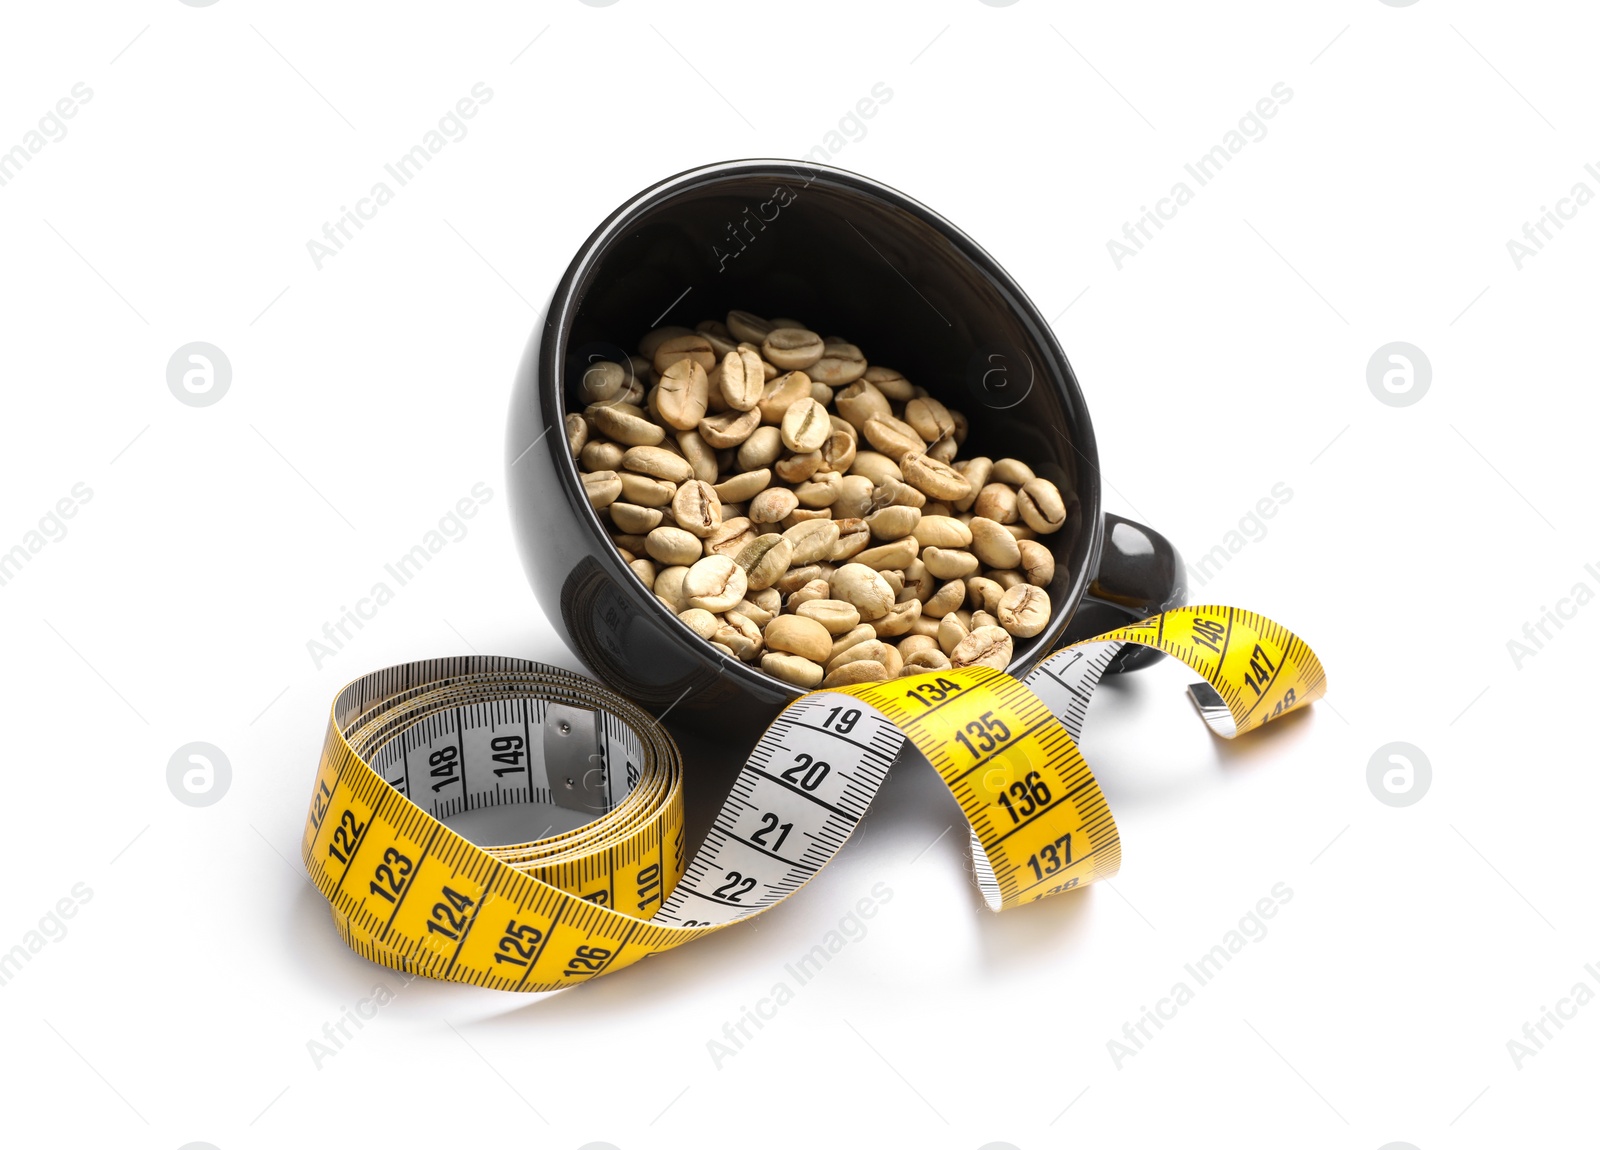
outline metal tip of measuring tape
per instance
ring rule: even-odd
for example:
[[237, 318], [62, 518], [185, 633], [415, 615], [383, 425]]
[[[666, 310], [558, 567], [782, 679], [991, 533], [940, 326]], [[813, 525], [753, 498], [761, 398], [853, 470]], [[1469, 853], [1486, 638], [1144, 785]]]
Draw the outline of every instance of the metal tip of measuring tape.
[[1236, 723], [1228, 706], [1216, 689], [1208, 682], [1201, 681], [1190, 684], [1187, 689], [1188, 694], [1202, 718], [1212, 730], [1225, 737], [1233, 737], [1237, 732]]

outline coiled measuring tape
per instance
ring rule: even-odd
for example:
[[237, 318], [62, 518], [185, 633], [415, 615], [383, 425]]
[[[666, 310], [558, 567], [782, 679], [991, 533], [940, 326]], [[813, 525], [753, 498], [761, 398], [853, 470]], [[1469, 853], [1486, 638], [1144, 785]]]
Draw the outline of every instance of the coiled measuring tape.
[[[1305, 642], [1264, 616], [1229, 607], [1185, 607], [1056, 651], [1020, 680], [988, 667], [970, 667], [808, 693], [789, 705], [761, 737], [696, 855], [686, 863], [680, 753], [659, 723], [629, 700], [571, 672], [513, 658], [463, 657], [403, 664], [356, 679], [336, 696], [301, 849], [305, 865], [349, 946], [376, 963], [432, 977], [515, 991], [550, 991], [591, 979], [768, 910], [807, 883], [846, 842], [908, 739], [938, 772], [968, 819], [977, 883], [992, 910], [1010, 908], [1115, 875], [1121, 862], [1118, 831], [1101, 789], [1076, 746], [1090, 699], [1106, 667], [1127, 642], [1160, 649], [1202, 675], [1188, 691], [1213, 731], [1230, 739], [1309, 703], [1325, 691], [1324, 669]], [[530, 801], [592, 810], [597, 817], [576, 829], [532, 842], [482, 848], [440, 821], [465, 811]]]

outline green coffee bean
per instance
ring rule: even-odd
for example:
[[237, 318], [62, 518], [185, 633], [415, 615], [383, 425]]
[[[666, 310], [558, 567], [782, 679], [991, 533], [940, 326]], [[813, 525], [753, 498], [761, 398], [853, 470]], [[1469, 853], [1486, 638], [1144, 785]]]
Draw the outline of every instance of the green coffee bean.
[[1074, 499], [1015, 456], [959, 458], [969, 421], [893, 368], [872, 364], [860, 347], [841, 338], [820, 336], [796, 319], [730, 311], [723, 319], [655, 329], [639, 340], [639, 354], [588, 366], [576, 390], [584, 408], [562, 415], [563, 430], [585, 491], [631, 569], [697, 638], [796, 687], [838, 686], [969, 665], [1005, 667], [1014, 655], [1013, 642], [1041, 636], [1049, 626], [1056, 557], [1045, 537], [1065, 530]]

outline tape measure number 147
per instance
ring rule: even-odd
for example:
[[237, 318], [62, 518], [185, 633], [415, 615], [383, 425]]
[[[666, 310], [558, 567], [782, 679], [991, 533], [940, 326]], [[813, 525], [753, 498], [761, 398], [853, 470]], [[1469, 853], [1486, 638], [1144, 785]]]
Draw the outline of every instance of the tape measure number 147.
[[[758, 914], [790, 896], [833, 858], [859, 822], [905, 741], [913, 744], [949, 787], [968, 821], [977, 883], [988, 905], [998, 911], [1083, 886], [1118, 872], [1121, 842], [1109, 806], [1077, 744], [1091, 697], [1110, 662], [1126, 643], [1159, 648], [1201, 675], [1189, 691], [1207, 724], [1230, 739], [1311, 702], [1326, 689], [1323, 667], [1303, 640], [1261, 615], [1230, 607], [1185, 607], [1054, 652], [1020, 680], [990, 667], [969, 667], [809, 693], [787, 707], [760, 738], [694, 858], [686, 858], [680, 753], [659, 723], [631, 701], [579, 675], [511, 657], [463, 657], [408, 663], [363, 676], [335, 698], [302, 845], [304, 864], [349, 946], [373, 961], [409, 972], [507, 990], [540, 991], [575, 985]], [[573, 830], [526, 842], [484, 848], [454, 832], [442, 821], [462, 812], [527, 802], [597, 811], [599, 816]]]

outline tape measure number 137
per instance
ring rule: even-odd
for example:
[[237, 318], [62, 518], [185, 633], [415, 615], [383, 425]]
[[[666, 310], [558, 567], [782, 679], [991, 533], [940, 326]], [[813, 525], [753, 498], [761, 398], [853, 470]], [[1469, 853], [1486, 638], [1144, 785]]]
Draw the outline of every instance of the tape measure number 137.
[[[507, 990], [544, 991], [580, 983], [763, 912], [798, 890], [837, 853], [859, 822], [905, 741], [912, 742], [948, 786], [968, 820], [977, 885], [996, 911], [1083, 886], [1117, 873], [1121, 844], [1109, 806], [1077, 745], [1090, 699], [1107, 665], [1128, 642], [1160, 649], [1202, 676], [1188, 691], [1208, 725], [1229, 739], [1309, 703], [1326, 689], [1323, 668], [1307, 644], [1272, 620], [1234, 607], [1183, 607], [1055, 652], [1020, 679], [988, 667], [971, 667], [815, 692], [793, 701], [761, 736], [696, 855], [686, 860], [680, 753], [659, 723], [631, 701], [579, 675], [515, 658], [442, 658], [392, 667], [355, 680], [336, 696], [302, 845], [304, 864], [349, 946], [374, 961], [409, 972]], [[464, 811], [534, 802], [598, 813], [578, 828], [528, 842], [482, 848], [449, 829], [443, 820]]]

